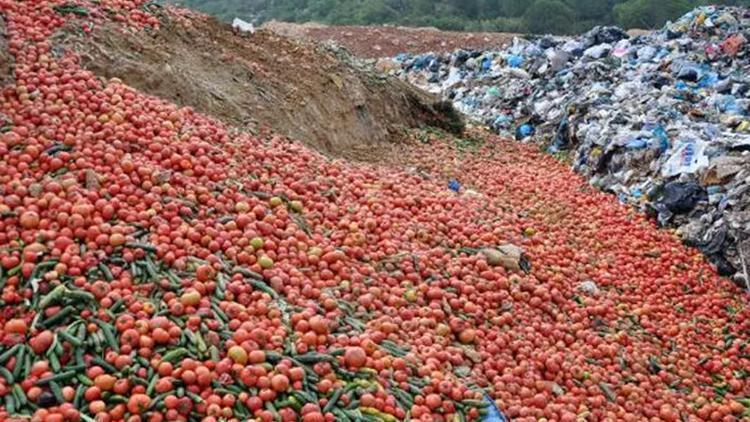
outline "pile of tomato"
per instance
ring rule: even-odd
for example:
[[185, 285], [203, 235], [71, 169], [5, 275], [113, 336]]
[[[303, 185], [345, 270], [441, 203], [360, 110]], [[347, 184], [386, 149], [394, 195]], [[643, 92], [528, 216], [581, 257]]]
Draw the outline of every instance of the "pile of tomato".
[[[102, 81], [79, 65], [75, 54], [55, 48], [51, 40], [57, 31], [91, 31], [105, 21], [120, 22], [127, 31], [158, 26], [163, 18], [202, 19], [196, 15], [140, 1], [0, 1], [10, 52], [15, 59], [15, 83], [2, 88], [0, 115], [0, 420], [64, 421], [258, 420], [269, 421], [397, 420], [454, 421], [480, 419], [491, 401], [514, 420], [739, 420], [750, 415], [750, 312], [743, 292], [717, 275], [698, 253], [609, 196], [592, 189], [563, 164], [533, 148], [479, 134], [466, 141], [426, 132], [403, 150], [400, 165], [363, 165], [324, 157], [298, 143], [264, 132], [257, 136], [231, 131], [215, 120], [140, 93], [117, 80]], [[532, 264], [529, 272], [507, 270], [476, 251], [507, 244], [522, 247]], [[446, 187], [449, 179], [458, 178], [464, 187], [458, 195]]]

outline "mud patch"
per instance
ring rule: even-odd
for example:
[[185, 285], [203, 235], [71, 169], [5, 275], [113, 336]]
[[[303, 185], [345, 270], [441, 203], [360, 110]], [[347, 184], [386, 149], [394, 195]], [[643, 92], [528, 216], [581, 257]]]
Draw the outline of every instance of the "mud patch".
[[263, 29], [251, 35], [234, 33], [231, 27], [212, 18], [200, 15], [178, 20], [166, 19], [160, 30], [153, 32], [124, 33], [113, 26], [103, 26], [87, 37], [75, 31], [61, 31], [54, 39], [58, 47], [76, 50], [84, 66], [104, 78], [116, 77], [140, 90], [215, 117], [230, 125], [253, 131], [266, 124], [277, 132], [299, 140], [325, 153], [342, 157], [372, 160], [374, 151], [391, 148], [404, 129], [428, 124], [454, 130], [461, 128], [460, 119], [448, 105], [396, 78], [385, 78], [361, 68], [343, 52], [309, 42], [287, 38]]
[[8, 50], [8, 42], [4, 17], [0, 16], [0, 86], [3, 86], [14, 83], [14, 65], [15, 61], [13, 55]]

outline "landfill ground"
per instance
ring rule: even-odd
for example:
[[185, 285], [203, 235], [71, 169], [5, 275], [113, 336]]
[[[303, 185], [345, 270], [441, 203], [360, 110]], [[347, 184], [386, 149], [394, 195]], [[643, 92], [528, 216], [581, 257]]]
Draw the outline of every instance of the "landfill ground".
[[420, 54], [426, 52], [442, 53], [462, 49], [489, 50], [498, 49], [510, 42], [518, 34], [490, 32], [463, 32], [443, 31], [433, 28], [416, 28], [392, 26], [332, 26], [320, 24], [299, 24], [275, 21], [264, 23], [263, 27], [283, 35], [300, 39], [309, 39], [321, 42], [335, 42], [361, 58], [370, 59], [396, 56], [402, 53]]
[[[567, 162], [544, 151], [541, 145], [516, 142], [470, 125], [457, 134], [455, 115], [445, 104], [368, 71], [359, 61], [335, 49], [311, 47], [264, 33], [240, 34], [190, 11], [139, 1], [87, 2], [0, 0], [3, 28], [0, 57], [7, 57], [0, 108], [0, 420], [7, 421], [425, 421], [740, 421], [750, 419], [750, 311], [746, 295], [670, 231], [657, 228], [655, 221], [589, 185]], [[382, 127], [398, 127], [368, 156], [368, 129], [349, 119], [315, 123], [320, 130], [343, 130], [360, 137], [326, 145], [324, 138], [296, 138], [289, 119], [248, 125], [231, 90], [244, 87], [280, 109], [301, 98], [317, 108], [324, 121], [340, 111], [367, 118], [367, 100], [378, 105], [400, 92], [399, 113], [370, 112]], [[342, 67], [340, 84], [291, 91], [296, 78], [317, 81], [316, 64], [325, 69]], [[361, 92], [362, 98], [339, 97], [337, 92]], [[302, 65], [289, 62], [295, 54], [308, 57]], [[243, 53], [255, 39], [254, 55]], [[207, 39], [223, 43], [209, 50]], [[239, 55], [227, 65], [222, 56]]]

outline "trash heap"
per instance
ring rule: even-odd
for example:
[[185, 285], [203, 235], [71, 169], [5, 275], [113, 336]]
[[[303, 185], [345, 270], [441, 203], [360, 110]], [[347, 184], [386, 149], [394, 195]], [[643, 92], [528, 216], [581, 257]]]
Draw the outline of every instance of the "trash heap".
[[683, 240], [701, 249], [724, 275], [734, 275], [737, 283], [746, 278], [740, 245], [744, 245], [750, 217], [744, 206], [750, 201], [750, 171], [747, 152], [750, 148], [750, 119], [748, 113], [750, 15], [749, 9], [732, 7], [700, 7], [658, 31], [634, 37], [615, 27], [598, 27], [577, 38], [543, 37], [514, 40], [511, 46], [495, 51], [456, 51], [451, 54], [400, 55], [390, 61], [400, 64], [399, 74], [419, 86], [452, 100], [459, 110], [501, 133], [511, 133], [518, 139], [539, 139], [549, 143], [550, 152], [570, 151], [575, 169], [589, 178], [593, 185], [618, 195], [623, 202], [633, 204], [656, 217], [660, 225], [676, 227]]

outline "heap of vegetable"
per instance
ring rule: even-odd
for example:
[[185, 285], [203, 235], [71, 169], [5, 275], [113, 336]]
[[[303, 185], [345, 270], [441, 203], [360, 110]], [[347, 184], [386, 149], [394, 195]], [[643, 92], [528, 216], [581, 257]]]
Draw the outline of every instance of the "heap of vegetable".
[[[138, 1], [0, 1], [15, 66], [15, 85], [3, 87], [0, 110], [0, 419], [132, 421], [217, 420], [308, 421], [476, 420], [486, 412], [485, 392], [511, 417], [521, 420], [739, 419], [747, 415], [750, 313], [735, 288], [717, 277], [699, 256], [606, 196], [592, 191], [560, 164], [530, 148], [495, 142], [452, 145], [429, 134], [422, 145], [404, 149], [402, 158], [429, 173], [359, 165], [325, 158], [297, 144], [264, 132], [256, 137], [230, 131], [213, 120], [140, 93], [115, 80], [102, 81], [80, 67], [74, 54], [53, 48], [49, 40], [55, 31], [77, 28], [90, 33], [103, 21], [121, 22], [123, 27], [137, 30], [186, 13]], [[458, 196], [445, 189], [445, 181], [458, 175], [478, 192]], [[517, 269], [503, 265], [509, 255], [524, 255]]]

